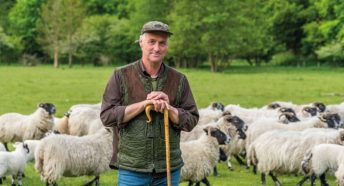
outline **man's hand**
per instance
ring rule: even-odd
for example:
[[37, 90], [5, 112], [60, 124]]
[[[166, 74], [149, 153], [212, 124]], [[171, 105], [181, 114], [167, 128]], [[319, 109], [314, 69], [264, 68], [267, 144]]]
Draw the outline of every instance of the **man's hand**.
[[146, 99], [149, 100], [161, 100], [166, 101], [169, 105], [169, 100], [168, 95], [161, 91], [154, 91], [148, 94]]

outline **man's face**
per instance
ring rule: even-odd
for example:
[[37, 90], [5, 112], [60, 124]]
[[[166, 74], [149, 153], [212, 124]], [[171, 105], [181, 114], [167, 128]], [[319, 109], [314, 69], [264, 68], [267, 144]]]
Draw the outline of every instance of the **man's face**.
[[140, 45], [142, 52], [142, 57], [144, 61], [146, 61], [150, 63], [160, 63], [163, 59], [167, 51], [168, 47], [168, 35], [163, 33], [145, 33], [141, 41], [140, 40]]

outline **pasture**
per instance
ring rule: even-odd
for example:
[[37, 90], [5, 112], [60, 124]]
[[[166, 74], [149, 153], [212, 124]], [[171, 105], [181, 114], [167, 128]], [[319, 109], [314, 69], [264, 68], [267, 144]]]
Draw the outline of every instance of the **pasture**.
[[[234, 67], [223, 72], [214, 74], [205, 70], [199, 70], [180, 69], [187, 76], [199, 108], [206, 107], [213, 101], [218, 101], [224, 104], [239, 104], [244, 107], [260, 107], [273, 101], [279, 100], [284, 101], [291, 101], [298, 104], [319, 101], [329, 104], [344, 102], [344, 69], [336, 69], [328, 67], [320, 68], [262, 67]], [[66, 68], [55, 69], [49, 66], [27, 67], [0, 66], [0, 115], [9, 112], [16, 112], [24, 114], [30, 114], [36, 109], [36, 105], [41, 102], [53, 102], [58, 110], [56, 116], [61, 117], [68, 109], [72, 105], [80, 103], [99, 103], [107, 81], [113, 71], [113, 67], [84, 67], [76, 66], [72, 69]], [[251, 186], [260, 185], [259, 176], [252, 174], [250, 170], [240, 167], [233, 159], [235, 171], [229, 171], [223, 161], [219, 166], [220, 177], [209, 177], [210, 184], [217, 186]], [[33, 167], [33, 163], [29, 163], [25, 172], [26, 176], [23, 180], [23, 185], [43, 185], [38, 174]], [[62, 178], [59, 182], [60, 186], [81, 185], [92, 179], [91, 177], [81, 177], [79, 178]], [[116, 185], [117, 171], [111, 171], [101, 176], [101, 185], [105, 186]], [[295, 185], [301, 177], [293, 175], [279, 177], [283, 185]], [[335, 185], [334, 177], [329, 176], [330, 185]], [[10, 185], [10, 179], [6, 178], [5, 185]], [[268, 185], [272, 185], [271, 179], [267, 178]], [[188, 185], [184, 183], [180, 185]]]

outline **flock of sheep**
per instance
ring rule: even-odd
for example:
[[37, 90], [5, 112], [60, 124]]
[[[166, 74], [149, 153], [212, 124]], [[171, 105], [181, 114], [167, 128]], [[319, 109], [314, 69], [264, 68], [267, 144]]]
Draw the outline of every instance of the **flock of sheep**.
[[[198, 124], [191, 132], [181, 132], [181, 148], [184, 165], [181, 171], [181, 181], [187, 181], [190, 185], [203, 183], [210, 186], [207, 177], [213, 174], [217, 174], [216, 166], [219, 161], [227, 159], [227, 167], [232, 170], [231, 157], [235, 158], [240, 163], [248, 167], [253, 167], [253, 173], [259, 171], [261, 175], [261, 184], [266, 185], [266, 175], [270, 175], [276, 186], [282, 185], [276, 175], [281, 174], [301, 174], [305, 176], [296, 184], [301, 185], [309, 179], [314, 186], [316, 178], [320, 179], [322, 186], [328, 185], [324, 174], [329, 170], [334, 171], [339, 186], [344, 186], [344, 133], [342, 120], [344, 119], [344, 103], [326, 106], [321, 103], [314, 103], [302, 105], [278, 101], [259, 108], [244, 108], [238, 105], [224, 105], [220, 103], [212, 103], [209, 107], [199, 109], [200, 117]], [[41, 103], [31, 115], [24, 115], [16, 113], [8, 113], [0, 116], [0, 179], [7, 175], [12, 175], [12, 185], [22, 185], [22, 179], [27, 161], [31, 160], [35, 161], [35, 169], [47, 185], [56, 185], [61, 176], [72, 177], [88, 175], [96, 177], [85, 185], [99, 185], [99, 176], [110, 169], [109, 164], [111, 158], [113, 133], [111, 129], [104, 127], [100, 119], [100, 104], [81, 104], [72, 106], [63, 118], [58, 118], [54, 116], [56, 109], [52, 103]], [[7, 143], [14, 143], [15, 150], [10, 152], [7, 147]]]

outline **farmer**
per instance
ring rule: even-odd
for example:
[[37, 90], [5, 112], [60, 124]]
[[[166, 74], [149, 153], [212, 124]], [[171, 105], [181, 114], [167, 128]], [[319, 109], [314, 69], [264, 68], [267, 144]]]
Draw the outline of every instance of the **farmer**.
[[[195, 102], [186, 76], [163, 63], [163, 60], [167, 52], [169, 38], [172, 34], [169, 29], [168, 25], [158, 21], [150, 21], [143, 25], [139, 39], [139, 43], [142, 53], [141, 59], [114, 71], [110, 79], [107, 84], [103, 97], [100, 117], [105, 127], [114, 127], [114, 152], [111, 165], [119, 169], [118, 174], [118, 186], [127, 186], [167, 185], [166, 168], [166, 160], [164, 135], [163, 115], [164, 109], [167, 109], [169, 117], [170, 155], [171, 175], [172, 185], [178, 185], [180, 180], [180, 170], [183, 165], [179, 143], [180, 143], [180, 131], [191, 131], [198, 122], [199, 116]], [[152, 111], [152, 124], [147, 124], [147, 119], [144, 110], [147, 105], [153, 105], [154, 111]]]

